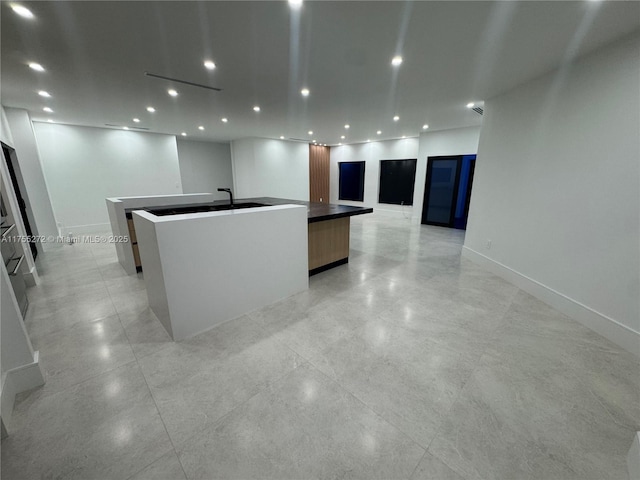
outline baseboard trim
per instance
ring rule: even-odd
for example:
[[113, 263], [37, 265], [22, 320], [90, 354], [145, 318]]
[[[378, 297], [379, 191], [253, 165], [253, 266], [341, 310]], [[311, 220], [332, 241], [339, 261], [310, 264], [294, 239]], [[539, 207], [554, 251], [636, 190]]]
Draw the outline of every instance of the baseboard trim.
[[10, 432], [11, 426], [11, 418], [15, 400], [15, 396], [20, 393], [26, 391], [44, 384], [45, 382], [44, 374], [39, 363], [39, 351], [34, 352], [34, 361], [30, 363], [10, 370], [6, 372], [2, 379], [2, 389], [0, 395], [0, 415], [5, 428]]
[[336, 267], [348, 263], [348, 257], [344, 258], [316, 268], [311, 270], [309, 270], [309, 277]]
[[640, 333], [601, 313], [547, 286], [464, 245], [462, 255], [472, 261], [481, 265], [488, 270], [513, 284], [587, 327], [635, 355], [640, 356]]

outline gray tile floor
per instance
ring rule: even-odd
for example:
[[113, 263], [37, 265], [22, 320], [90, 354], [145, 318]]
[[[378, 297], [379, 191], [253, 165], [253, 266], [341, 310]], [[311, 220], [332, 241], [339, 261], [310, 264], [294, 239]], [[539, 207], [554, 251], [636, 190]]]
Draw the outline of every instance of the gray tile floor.
[[375, 479], [627, 479], [625, 455], [640, 424], [640, 360], [497, 277], [460, 257], [463, 232], [408, 224], [407, 220], [370, 215], [352, 218], [351, 263], [313, 277], [306, 292], [227, 323], [187, 341], [173, 343], [147, 307], [143, 279], [124, 275], [111, 245], [61, 245], [38, 261], [43, 284], [28, 292], [31, 303], [26, 324], [47, 374], [46, 385], [18, 397], [11, 436], [2, 443], [2, 479], [72, 478], [79, 479], [281, 479], [352, 478]]

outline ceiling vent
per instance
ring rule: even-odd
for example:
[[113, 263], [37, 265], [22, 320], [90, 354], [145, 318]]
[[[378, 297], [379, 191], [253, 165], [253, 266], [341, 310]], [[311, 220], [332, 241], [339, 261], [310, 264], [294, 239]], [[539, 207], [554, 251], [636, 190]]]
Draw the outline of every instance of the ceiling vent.
[[483, 114], [484, 109], [478, 106], [476, 106], [472, 108], [472, 110], [480, 115], [484, 115]]

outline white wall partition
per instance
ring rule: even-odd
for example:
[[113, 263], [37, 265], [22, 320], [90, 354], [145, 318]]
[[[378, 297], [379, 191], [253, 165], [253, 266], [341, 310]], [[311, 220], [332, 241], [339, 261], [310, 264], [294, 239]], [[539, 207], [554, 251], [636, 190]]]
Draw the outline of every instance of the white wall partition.
[[233, 187], [230, 143], [220, 143], [193, 141], [188, 141], [177, 139], [177, 146], [183, 193], [210, 192], [214, 194], [214, 198], [222, 200], [229, 198], [226, 193], [217, 192], [217, 187]]
[[[331, 147], [330, 192], [331, 203], [360, 206], [373, 207], [375, 212], [411, 217], [416, 206], [422, 200], [417, 198], [415, 188], [414, 195], [413, 207], [378, 203], [380, 160], [408, 159], [417, 158], [419, 165], [422, 160], [418, 158], [419, 145], [418, 137], [404, 139], [356, 144]], [[339, 170], [338, 163], [349, 161], [365, 161], [365, 174], [364, 197], [363, 202], [358, 202], [339, 200]], [[419, 166], [415, 176], [418, 183]]]
[[487, 101], [477, 160], [464, 252], [533, 294], [629, 350], [640, 353], [640, 63], [640, 36], [636, 35], [578, 61], [569, 67], [522, 86], [507, 94]]
[[43, 236], [58, 236], [58, 231], [55, 217], [52, 207], [48, 188], [46, 184], [41, 161], [29, 113], [23, 109], [6, 108], [6, 114], [11, 130], [18, 161], [17, 175], [21, 177], [23, 184], [26, 188], [25, 194], [34, 218], [29, 220], [35, 234]]
[[57, 219], [62, 225], [65, 234], [70, 231], [76, 234], [109, 230], [109, 221], [104, 198], [115, 197], [171, 194], [182, 193], [181, 181], [175, 136], [108, 129], [92, 128], [34, 122], [34, 128], [54, 209]]
[[247, 138], [233, 141], [231, 147], [234, 183], [234, 193], [239, 198], [267, 196], [309, 201], [309, 144], [280, 140], [253, 138]]

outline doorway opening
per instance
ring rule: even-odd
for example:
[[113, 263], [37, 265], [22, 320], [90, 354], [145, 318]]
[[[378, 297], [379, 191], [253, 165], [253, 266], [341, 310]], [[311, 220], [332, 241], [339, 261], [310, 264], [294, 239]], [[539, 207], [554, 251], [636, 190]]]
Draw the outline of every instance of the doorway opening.
[[428, 157], [428, 162], [421, 224], [433, 225], [459, 229], [466, 229], [475, 165], [476, 155], [459, 155], [451, 156]]

